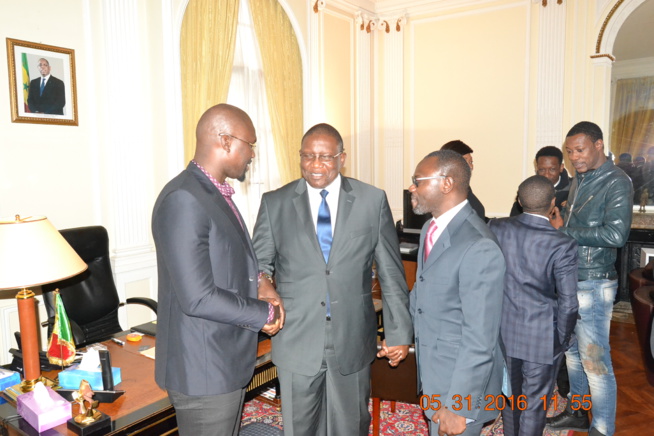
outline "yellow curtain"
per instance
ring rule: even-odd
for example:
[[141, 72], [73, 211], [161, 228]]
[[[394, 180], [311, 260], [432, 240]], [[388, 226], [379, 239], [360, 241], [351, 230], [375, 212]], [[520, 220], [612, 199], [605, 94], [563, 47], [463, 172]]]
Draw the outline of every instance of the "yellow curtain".
[[261, 54], [263, 70], [276, 154], [281, 180], [284, 184], [300, 177], [299, 152], [303, 130], [302, 67], [298, 43], [290, 21], [278, 1], [266, 0], [250, 0], [250, 6]]
[[195, 128], [200, 117], [206, 109], [227, 99], [234, 57], [238, 19], [239, 0], [190, 0], [183, 19], [180, 44], [181, 62], [182, 97], [184, 140], [184, 157], [186, 162], [192, 159], [195, 151]]
[[616, 157], [623, 153], [630, 153], [633, 158], [640, 156], [646, 156], [648, 147], [654, 146], [654, 77], [639, 77], [641, 78], [623, 79], [617, 81], [616, 86], [611, 139], [611, 147]]

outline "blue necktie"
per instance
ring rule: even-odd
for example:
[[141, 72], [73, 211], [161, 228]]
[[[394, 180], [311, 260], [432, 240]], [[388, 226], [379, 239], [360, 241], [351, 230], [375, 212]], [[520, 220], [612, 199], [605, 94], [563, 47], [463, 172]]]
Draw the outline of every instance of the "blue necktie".
[[[329, 207], [326, 201], [326, 197], [329, 192], [323, 189], [320, 193], [322, 200], [319, 208], [317, 222], [317, 237], [326, 263], [328, 262], [332, 241], [332, 234], [331, 219]], [[329, 294], [327, 294], [326, 301], [326, 314], [329, 318], [331, 314], [330, 307], [330, 301]]]
[[42, 80], [40, 88], [40, 95], [41, 97], [45, 86], [45, 78], [42, 78]]

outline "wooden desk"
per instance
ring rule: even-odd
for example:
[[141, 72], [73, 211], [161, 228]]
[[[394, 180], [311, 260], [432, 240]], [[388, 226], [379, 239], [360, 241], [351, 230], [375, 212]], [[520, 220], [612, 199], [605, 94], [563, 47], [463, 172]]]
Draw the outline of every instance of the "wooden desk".
[[[154, 381], [154, 360], [140, 354], [141, 347], [151, 347], [155, 345], [155, 338], [145, 335], [140, 342], [130, 342], [125, 340], [124, 335], [116, 336], [125, 341], [125, 345], [121, 346], [111, 341], [104, 342], [111, 354], [112, 366], [121, 368], [121, 383], [116, 386], [116, 390], [125, 390], [124, 394], [113, 403], [101, 403], [98, 409], [112, 418], [112, 430], [109, 435], [152, 434], [177, 434], [175, 412], [168, 399], [167, 393], [159, 388]], [[273, 382], [276, 378], [276, 369], [270, 361], [270, 340], [259, 342], [257, 367], [248, 391], [255, 390]], [[12, 418], [17, 415], [15, 407], [9, 403], [0, 405], [0, 434], [36, 436], [40, 434], [22, 418]], [[76, 434], [67, 429], [66, 423], [45, 432], [49, 436]], [[47, 378], [54, 379], [57, 375], [57, 371], [43, 373]], [[73, 403], [73, 417], [78, 413], [78, 406]], [[2, 432], [3, 427], [6, 432]]]

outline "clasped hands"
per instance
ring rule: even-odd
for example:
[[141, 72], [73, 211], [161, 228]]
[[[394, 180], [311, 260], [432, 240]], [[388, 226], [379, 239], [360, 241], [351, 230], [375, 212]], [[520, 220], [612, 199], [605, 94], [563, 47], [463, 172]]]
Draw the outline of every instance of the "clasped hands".
[[377, 358], [387, 357], [389, 361], [389, 366], [395, 367], [399, 365], [399, 363], [407, 357], [409, 350], [409, 345], [387, 346], [385, 339], [382, 342], [381, 350], [377, 354]]
[[282, 329], [285, 321], [285, 311], [283, 306], [283, 302], [281, 298], [270, 281], [263, 279], [265, 280], [260, 280], [258, 290], [258, 299], [271, 303], [274, 307], [275, 311], [275, 315], [273, 321], [262, 328], [261, 331], [271, 336], [274, 335]]

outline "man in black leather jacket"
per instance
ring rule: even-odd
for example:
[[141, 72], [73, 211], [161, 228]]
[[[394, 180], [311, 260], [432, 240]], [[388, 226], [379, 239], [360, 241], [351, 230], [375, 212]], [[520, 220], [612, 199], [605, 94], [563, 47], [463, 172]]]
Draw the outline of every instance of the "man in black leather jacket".
[[[626, 243], [631, 225], [633, 192], [632, 182], [627, 175], [605, 156], [602, 131], [596, 124], [589, 122], [579, 122], [568, 132], [565, 143], [566, 152], [576, 171], [567, 203], [561, 214], [555, 213], [552, 225], [577, 240], [579, 247], [578, 285], [579, 317], [575, 330], [578, 342], [565, 353], [570, 381], [570, 392], [568, 396], [568, 406], [563, 413], [548, 420], [548, 427], [555, 429], [572, 429], [578, 431], [589, 431], [590, 436], [613, 435], [615, 430], [617, 388], [610, 355], [609, 335], [613, 304], [617, 289], [617, 273], [614, 266], [618, 249]], [[589, 424], [588, 411], [592, 407], [593, 420]]]

